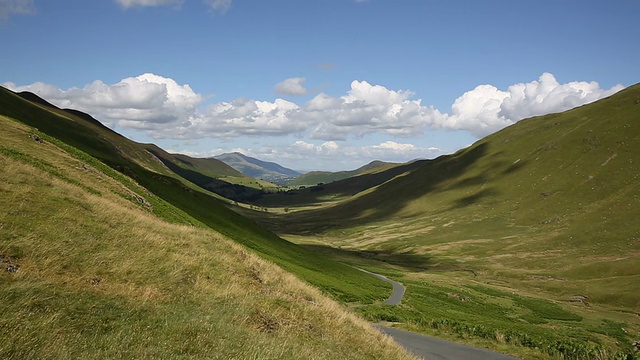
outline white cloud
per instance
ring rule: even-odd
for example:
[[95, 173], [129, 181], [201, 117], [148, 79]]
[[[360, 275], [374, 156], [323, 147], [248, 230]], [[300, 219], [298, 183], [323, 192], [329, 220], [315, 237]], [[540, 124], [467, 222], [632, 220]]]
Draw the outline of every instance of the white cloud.
[[302, 77], [297, 77], [295, 78], [290, 78], [283, 81], [275, 85], [274, 90], [277, 93], [283, 95], [304, 95], [308, 92], [304, 85], [306, 79]]
[[126, 78], [115, 84], [109, 85], [97, 80], [81, 88], [73, 88], [66, 90], [59, 89], [51, 85], [36, 83], [26, 86], [18, 86], [8, 83], [4, 85], [15, 91], [30, 91], [60, 107], [77, 109], [88, 113], [110, 126], [118, 125], [123, 127], [153, 131], [160, 127], [174, 126], [192, 117], [203, 98], [197, 94], [187, 85], [179, 85], [174, 80], [156, 75], [147, 73], [134, 78]]
[[[89, 113], [109, 125], [146, 131], [149, 136], [157, 138], [195, 139], [206, 138], [235, 138], [243, 136], [283, 136], [295, 134], [303, 137], [325, 141], [325, 150], [333, 142], [362, 137], [369, 134], [380, 134], [398, 138], [420, 137], [427, 129], [447, 129], [468, 131], [479, 137], [484, 136], [527, 117], [566, 110], [610, 95], [622, 89], [621, 85], [602, 90], [596, 82], [572, 82], [561, 85], [552, 74], [545, 73], [536, 81], [512, 85], [505, 91], [490, 85], [480, 85], [457, 98], [448, 115], [430, 106], [422, 105], [422, 99], [413, 100], [411, 91], [392, 90], [380, 85], [372, 85], [365, 81], [353, 81], [348, 92], [340, 98], [321, 93], [302, 105], [281, 99], [262, 101], [241, 98], [228, 102], [220, 102], [204, 106], [202, 96], [186, 85], [180, 85], [175, 80], [152, 74], [146, 74], [124, 79], [117, 83], [110, 85], [98, 80], [81, 88], [61, 89], [43, 82], [20, 87], [10, 83], [4, 85], [16, 91], [32, 91], [58, 106], [78, 109]], [[304, 78], [292, 78], [282, 82], [301, 86]], [[379, 146], [397, 147], [397, 143], [390, 142]]]
[[381, 149], [386, 149], [396, 151], [410, 151], [416, 148], [415, 147], [415, 146], [411, 144], [403, 144], [397, 143], [393, 141], [387, 141], [378, 145], [374, 146], [374, 148]]
[[216, 12], [223, 14], [225, 13], [231, 8], [232, 0], [203, 0], [204, 3], [210, 7], [211, 11]]
[[372, 133], [380, 133], [395, 136], [405, 137], [421, 135], [426, 127], [443, 115], [432, 107], [421, 106], [421, 100], [411, 100], [412, 93], [408, 91], [395, 91], [379, 85], [372, 85], [365, 81], [352, 81], [350, 92], [339, 98], [334, 98], [324, 94], [320, 94], [313, 98], [305, 107], [305, 115], [311, 119], [322, 120], [312, 131], [310, 138], [330, 140], [345, 140], [352, 136], [360, 137]]
[[180, 6], [183, 2], [183, 0], [115, 0], [119, 5], [125, 9], [136, 7], [153, 7], [160, 6], [175, 5]]
[[452, 113], [435, 125], [445, 128], [470, 131], [479, 138], [494, 132], [523, 119], [535, 116], [565, 111], [578, 106], [586, 104], [611, 95], [623, 89], [623, 85], [617, 85], [609, 89], [601, 89], [597, 82], [571, 82], [561, 85], [551, 73], [543, 73], [537, 81], [512, 85], [506, 91], [502, 91], [490, 85], [481, 85], [459, 97], [452, 106]]
[[0, 0], [0, 21], [7, 21], [11, 14], [31, 14], [35, 12], [35, 7], [32, 0]]
[[298, 105], [282, 99], [277, 99], [273, 102], [249, 100], [245, 99], [237, 99], [232, 102], [224, 102], [213, 104], [195, 116], [184, 126], [169, 130], [170, 134], [177, 132], [186, 138], [214, 137], [221, 138], [233, 138], [243, 136], [279, 136], [303, 132], [308, 126], [304, 119], [299, 118], [300, 109]]

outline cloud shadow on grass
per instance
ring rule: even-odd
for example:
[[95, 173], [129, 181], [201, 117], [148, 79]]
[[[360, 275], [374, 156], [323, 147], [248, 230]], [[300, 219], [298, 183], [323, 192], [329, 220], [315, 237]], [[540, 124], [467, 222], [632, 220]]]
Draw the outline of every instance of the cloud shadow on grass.
[[[463, 174], [475, 163], [487, 154], [487, 143], [482, 143], [452, 155], [439, 157], [433, 160], [425, 160], [414, 162], [411, 167], [405, 168], [405, 174], [411, 173], [408, 177], [397, 173], [398, 169], [394, 169], [394, 180], [381, 183], [368, 192], [351, 201], [346, 201], [335, 206], [294, 213], [286, 217], [286, 224], [282, 223], [282, 228], [273, 230], [282, 233], [305, 235], [369, 224], [389, 219], [396, 215], [412, 201], [434, 191], [441, 191], [442, 184]], [[476, 184], [485, 181], [485, 174], [481, 174], [475, 178], [471, 178], [467, 181], [458, 182], [458, 186], [463, 187]], [[330, 184], [338, 189], [343, 188], [342, 183], [347, 184], [354, 181], [362, 182], [365, 180], [358, 177]], [[485, 169], [485, 173], [492, 171], [505, 164], [491, 163], [491, 169]], [[460, 204], [475, 200], [471, 198], [466, 200], [462, 199]], [[324, 191], [332, 189], [327, 186]]]
[[406, 253], [396, 253], [391, 251], [381, 250], [360, 250], [339, 248], [335, 248], [330, 246], [314, 244], [312, 245], [304, 245], [304, 247], [314, 252], [330, 255], [338, 260], [346, 258], [352, 259], [357, 258], [378, 261], [401, 267], [408, 270], [417, 271], [425, 271], [435, 266], [432, 257], [424, 254], [417, 254], [412, 252]]

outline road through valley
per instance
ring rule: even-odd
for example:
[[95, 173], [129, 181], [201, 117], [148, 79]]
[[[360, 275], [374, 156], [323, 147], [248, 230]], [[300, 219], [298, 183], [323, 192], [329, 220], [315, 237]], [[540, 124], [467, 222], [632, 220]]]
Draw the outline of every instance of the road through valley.
[[[397, 342], [410, 352], [419, 357], [429, 360], [464, 360], [468, 359], [479, 360], [517, 360], [517, 358], [488, 350], [448, 341], [429, 336], [398, 329], [388, 327], [377, 324], [374, 326], [393, 338]], [[393, 287], [392, 293], [386, 301], [381, 304], [386, 305], [397, 305], [401, 302], [406, 290], [405, 286], [382, 275], [359, 269], [386, 282], [391, 283]]]

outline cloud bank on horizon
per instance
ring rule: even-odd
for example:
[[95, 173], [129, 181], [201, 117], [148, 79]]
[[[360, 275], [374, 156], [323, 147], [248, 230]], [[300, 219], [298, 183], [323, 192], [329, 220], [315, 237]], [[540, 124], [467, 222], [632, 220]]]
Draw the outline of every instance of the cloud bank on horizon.
[[[279, 136], [294, 135], [331, 142], [348, 140], [375, 133], [402, 138], [420, 137], [429, 129], [442, 129], [467, 131], [480, 138], [529, 117], [564, 111], [611, 95], [623, 89], [622, 84], [603, 90], [597, 82], [576, 81], [560, 84], [552, 74], [544, 73], [535, 81], [511, 85], [505, 91], [488, 84], [478, 86], [464, 93], [454, 101], [449, 112], [443, 112], [431, 106], [423, 105], [423, 99], [413, 99], [414, 93], [407, 90], [395, 90], [363, 81], [354, 80], [345, 94], [338, 97], [320, 93], [307, 102], [300, 105], [277, 97], [273, 102], [240, 98], [228, 102], [206, 103], [207, 96], [198, 93], [186, 84], [178, 84], [175, 80], [158, 75], [148, 73], [133, 77], [126, 78], [115, 84], [106, 84], [99, 80], [80, 88], [61, 89], [51, 85], [39, 82], [28, 85], [3, 84], [12, 91], [31, 91], [60, 107], [77, 109], [91, 114], [109, 126], [143, 131], [153, 138], [189, 140], [207, 138], [229, 139], [246, 136]], [[286, 79], [275, 86], [276, 93], [288, 95], [307, 94], [303, 78]]]

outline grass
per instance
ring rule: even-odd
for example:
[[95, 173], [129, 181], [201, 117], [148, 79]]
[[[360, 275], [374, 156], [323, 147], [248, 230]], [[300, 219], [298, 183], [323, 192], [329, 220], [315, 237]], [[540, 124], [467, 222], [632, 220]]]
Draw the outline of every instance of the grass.
[[0, 263], [0, 330], [0, 358], [114, 358], [243, 359], [410, 358], [403, 350], [319, 291], [216, 231], [144, 188], [135, 180], [115, 171], [79, 150], [69, 151], [69, 147], [41, 134], [44, 142], [36, 142], [30, 136], [36, 130], [0, 116], [0, 168]]
[[[106, 173], [113, 174], [113, 170], [130, 178], [141, 187], [135, 195], [158, 203], [151, 203], [151, 211], [166, 220], [181, 223], [193, 223], [192, 219], [202, 226], [211, 228], [253, 250], [258, 254], [324, 291], [337, 300], [348, 303], [369, 303], [384, 299], [390, 289], [389, 285], [341, 263], [322, 257], [282, 239], [253, 222], [227, 208], [226, 203], [215, 198], [211, 192], [206, 191], [167, 169], [157, 156], [146, 150], [149, 146], [134, 143], [101, 126], [50, 107], [43, 107], [26, 101], [2, 88], [0, 95], [0, 111], [27, 124], [38, 128], [42, 136], [72, 151], [84, 153], [83, 159], [90, 157], [112, 168]], [[198, 175], [188, 168], [181, 168], [194, 176], [211, 178], [206, 175]], [[163, 158], [169, 155], [156, 149], [156, 153]]]
[[[562, 113], [524, 120], [451, 155], [396, 167], [377, 174], [375, 178], [355, 177], [292, 194], [264, 198], [264, 203], [292, 207], [290, 212], [253, 213], [255, 219], [284, 237], [347, 262], [363, 264], [396, 274], [409, 288], [404, 308], [366, 308], [361, 310], [373, 319], [382, 314], [406, 323], [408, 327], [432, 332], [432, 322], [458, 325], [436, 327], [473, 338], [471, 328], [489, 327], [492, 346], [503, 346], [504, 336], [512, 331], [537, 335], [538, 357], [565, 356], [569, 357], [615, 358], [617, 353], [631, 353], [631, 343], [640, 339], [640, 260], [640, 181], [640, 111], [640, 85], [635, 85], [607, 99]], [[448, 293], [481, 297], [483, 305], [457, 302]], [[518, 339], [508, 351], [517, 353], [530, 350], [518, 349]], [[447, 289], [436, 293], [428, 289], [435, 284]], [[620, 325], [626, 335], [615, 329], [611, 322]], [[502, 289], [500, 295], [487, 293], [496, 288]], [[585, 345], [580, 356], [571, 353]], [[433, 302], [441, 304], [438, 311], [431, 308]]]

